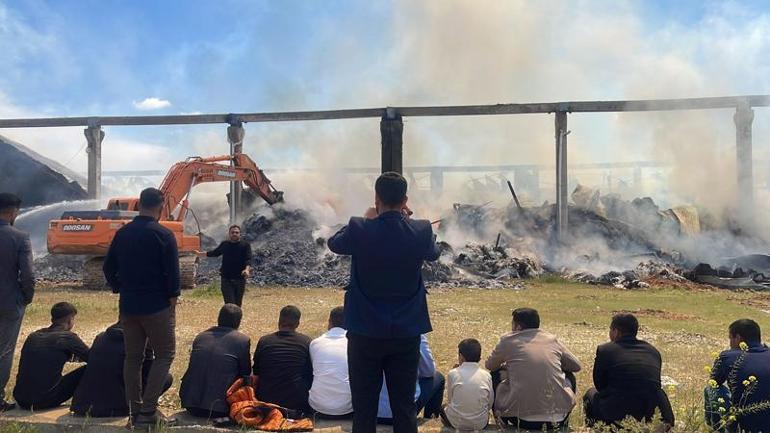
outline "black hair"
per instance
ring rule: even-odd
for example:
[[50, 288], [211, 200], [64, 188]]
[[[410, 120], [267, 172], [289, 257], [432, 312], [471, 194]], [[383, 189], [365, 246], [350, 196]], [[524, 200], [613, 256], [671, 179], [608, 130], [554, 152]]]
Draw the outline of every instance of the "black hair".
[[226, 327], [234, 329], [238, 329], [240, 325], [242, 318], [242, 310], [237, 304], [227, 303], [221, 307], [218, 317], [218, 326], [222, 327]]
[[730, 324], [729, 331], [730, 336], [740, 336], [747, 344], [757, 344], [761, 343], [761, 330], [758, 323], [750, 319], [739, 319]]
[[241, 230], [241, 228], [238, 224], [234, 224], [230, 226], [229, 225], [228, 232], [232, 230], [234, 228], [239, 228], [237, 229]]
[[162, 192], [156, 188], [149, 187], [141, 191], [140, 196], [140, 204], [141, 208], [146, 209], [156, 209], [162, 205], [164, 200], [164, 196]]
[[10, 193], [0, 193], [0, 212], [10, 210], [15, 210], [20, 208], [21, 204], [21, 199], [14, 194]]
[[611, 323], [610, 328], [619, 331], [623, 336], [627, 336], [636, 337], [638, 332], [639, 326], [638, 320], [633, 314], [627, 313], [618, 313], [613, 316]]
[[329, 321], [332, 327], [337, 327], [344, 328], [344, 306], [339, 306], [332, 309], [329, 317]]
[[60, 302], [53, 305], [51, 309], [51, 321], [55, 323], [70, 316], [77, 314], [77, 310], [75, 306], [70, 303], [66, 302]]
[[402, 203], [406, 197], [407, 189], [407, 181], [401, 174], [394, 172], [385, 172], [379, 176], [375, 183], [375, 191], [381, 202], [387, 206], [395, 206]]
[[520, 325], [522, 329], [538, 329], [540, 325], [540, 319], [537, 310], [530, 308], [518, 308], [514, 310], [512, 314], [514, 322]]
[[458, 350], [460, 355], [462, 355], [464, 360], [468, 362], [479, 362], [481, 357], [481, 346], [478, 340], [472, 338], [461, 340], [458, 346]]
[[284, 326], [295, 327], [299, 326], [301, 316], [301, 312], [297, 307], [292, 305], [289, 305], [282, 308], [279, 315], [279, 326]]

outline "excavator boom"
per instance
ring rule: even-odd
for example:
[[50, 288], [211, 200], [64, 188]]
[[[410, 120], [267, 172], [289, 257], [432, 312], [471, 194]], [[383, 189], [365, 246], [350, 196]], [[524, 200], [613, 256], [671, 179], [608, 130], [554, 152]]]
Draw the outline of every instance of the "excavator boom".
[[[194, 286], [196, 262], [195, 251], [200, 250], [200, 237], [184, 232], [184, 221], [189, 206], [188, 199], [192, 188], [200, 183], [241, 181], [270, 205], [283, 201], [283, 193], [275, 189], [267, 177], [251, 158], [241, 152], [236, 154], [205, 158], [193, 157], [173, 165], [162, 182], [159, 189], [164, 193], [164, 205], [159, 222], [173, 232], [177, 242], [182, 270], [183, 287]], [[138, 210], [138, 199], [134, 197], [111, 199], [106, 210], [67, 212], [59, 219], [50, 221], [47, 237], [48, 251], [52, 254], [76, 254], [93, 256], [86, 263], [84, 269], [84, 287], [100, 288], [104, 283], [99, 262], [107, 250], [116, 232], [136, 215]]]

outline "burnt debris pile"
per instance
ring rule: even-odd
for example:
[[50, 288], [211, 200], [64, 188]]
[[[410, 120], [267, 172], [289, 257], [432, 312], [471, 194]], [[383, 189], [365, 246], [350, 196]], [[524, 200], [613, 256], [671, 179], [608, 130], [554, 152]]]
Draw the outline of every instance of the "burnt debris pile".
[[[333, 233], [331, 228], [319, 227], [305, 210], [291, 210], [278, 206], [271, 208], [265, 206], [258, 209], [256, 213], [245, 219], [242, 225], [243, 239], [251, 243], [253, 252], [251, 283], [263, 286], [341, 287], [347, 284], [349, 277], [349, 258], [337, 256], [326, 249], [326, 238], [320, 234]], [[210, 259], [201, 261], [198, 271], [198, 282], [207, 282], [217, 278], [219, 261]], [[216, 246], [214, 242], [210, 242], [206, 247]]]
[[[736, 230], [728, 224], [720, 228], [713, 218], [693, 207], [662, 209], [649, 197], [629, 201], [578, 185], [573, 193], [568, 218], [568, 236], [559, 242], [555, 231], [556, 212], [553, 204], [525, 207], [513, 202], [506, 206], [455, 204], [433, 225], [439, 239], [440, 259], [424, 265], [423, 276], [428, 287], [521, 288], [523, 280], [548, 274], [578, 282], [628, 289], [640, 289], [652, 284], [705, 284], [728, 288], [770, 289], [770, 247], [766, 242]], [[241, 225], [244, 240], [251, 242], [253, 253], [251, 284], [262, 286], [343, 287], [350, 282], [350, 258], [332, 253], [326, 246], [327, 239], [341, 226], [320, 225], [311, 212], [282, 205], [274, 206], [260, 205]], [[35, 262], [40, 278], [58, 281], [79, 281], [83, 258], [71, 256], [39, 256]], [[203, 249], [214, 249], [226, 231], [223, 211], [203, 209], [197, 213], [200, 221], [221, 221], [203, 228], [202, 239]], [[202, 259], [198, 266], [197, 283], [206, 284], [218, 281], [219, 259]]]

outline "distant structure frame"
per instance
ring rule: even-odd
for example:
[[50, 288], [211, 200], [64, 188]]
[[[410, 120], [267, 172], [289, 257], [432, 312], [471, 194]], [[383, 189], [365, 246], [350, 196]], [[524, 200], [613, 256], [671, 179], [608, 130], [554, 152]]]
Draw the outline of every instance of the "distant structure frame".
[[[568, 208], [567, 119], [569, 113], [671, 111], [686, 110], [735, 109], [737, 181], [740, 217], [745, 220], [753, 219], [754, 193], [752, 150], [753, 107], [770, 107], [770, 95], [736, 96], [672, 99], [598, 101], [446, 106], [396, 107], [311, 111], [176, 115], [136, 116], [106, 116], [0, 119], [0, 128], [85, 127], [88, 156], [88, 193], [91, 198], [99, 198], [101, 193], [101, 158], [104, 135], [103, 126], [178, 125], [197, 124], [228, 124], [227, 136], [231, 151], [242, 146], [244, 133], [243, 123], [298, 121], [367, 118], [379, 118], [381, 135], [381, 170], [403, 172], [403, 118], [434, 116], [475, 116], [529, 114], [553, 114], [555, 127], [556, 201], [557, 210], [556, 225], [558, 237], [563, 240], [567, 235]], [[237, 198], [232, 201], [231, 220], [237, 218], [239, 204]], [[234, 182], [231, 186], [231, 197], [238, 197], [238, 186]]]

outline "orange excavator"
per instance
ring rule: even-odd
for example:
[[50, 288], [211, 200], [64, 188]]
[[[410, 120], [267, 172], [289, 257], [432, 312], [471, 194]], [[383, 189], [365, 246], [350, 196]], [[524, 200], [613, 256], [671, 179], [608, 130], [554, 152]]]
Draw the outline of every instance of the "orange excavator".
[[[283, 201], [283, 192], [275, 190], [270, 181], [252, 159], [241, 152], [231, 155], [217, 156], [208, 158], [192, 157], [177, 163], [169, 170], [159, 188], [164, 194], [163, 208], [159, 222], [173, 232], [177, 241], [180, 257], [180, 265], [182, 288], [194, 287], [197, 264], [196, 251], [200, 250], [200, 234], [195, 235], [184, 233], [185, 218], [189, 210], [189, 196], [193, 187], [201, 183], [241, 181], [249, 188], [243, 191], [255, 194], [271, 205]], [[90, 289], [101, 289], [106, 287], [102, 269], [103, 259], [117, 230], [138, 214], [138, 197], [110, 199], [106, 210], [64, 212], [60, 219], [50, 221], [47, 236], [48, 253], [57, 254], [85, 255], [90, 256], [83, 264], [83, 287]], [[233, 165], [224, 165], [224, 161]]]

